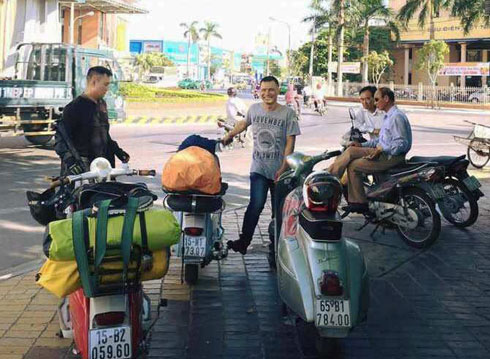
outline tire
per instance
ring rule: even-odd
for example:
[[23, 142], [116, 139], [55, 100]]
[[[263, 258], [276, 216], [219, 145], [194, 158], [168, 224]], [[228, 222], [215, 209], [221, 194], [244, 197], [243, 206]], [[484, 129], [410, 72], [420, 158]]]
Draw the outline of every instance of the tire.
[[478, 103], [479, 101], [479, 99], [475, 97], [473, 98], [472, 98], [471, 102], [474, 103]]
[[[468, 147], [467, 152], [467, 156], [471, 164], [476, 168], [480, 169], [484, 167], [490, 160], [490, 148], [482, 144], [481, 141], [475, 140], [471, 140]], [[482, 148], [486, 147], [486, 149], [480, 150], [480, 146]], [[475, 148], [479, 149], [479, 151], [476, 151]]]
[[[479, 209], [477, 201], [470, 191], [459, 181], [452, 179], [445, 179], [442, 184], [448, 196], [447, 196], [442, 200], [441, 211], [445, 219], [457, 227], [464, 228], [470, 226], [475, 223], [479, 215]], [[468, 204], [464, 208], [467, 209], [468, 216], [463, 218], [457, 218], [456, 216], [463, 208], [458, 208], [457, 212], [451, 211], [452, 207], [458, 204], [451, 200], [449, 196], [458, 194], [459, 192], [464, 198], [464, 205]]]
[[26, 140], [30, 142], [31, 144], [36, 145], [42, 146], [46, 145], [50, 142], [53, 137], [54, 136], [25, 136]]
[[328, 338], [322, 337], [318, 334], [317, 334], [315, 342], [315, 347], [318, 353], [318, 357], [321, 358], [331, 358], [335, 357], [335, 354], [338, 350], [339, 346], [339, 342], [337, 338]]
[[198, 279], [199, 271], [199, 265], [197, 264], [186, 264], [184, 270], [184, 279], [187, 284], [192, 285], [196, 284]]
[[[45, 145], [49, 143], [53, 137], [53, 135], [34, 136], [30, 136], [25, 133], [25, 137], [27, 141], [34, 145]], [[24, 133], [34, 132], [38, 132], [46, 130], [46, 126], [37, 124], [38, 125], [24, 125]], [[21, 120], [23, 121], [38, 120], [39, 118], [37, 114], [23, 113], [25, 114], [21, 114]]]
[[[398, 234], [404, 242], [410, 246], [419, 249], [426, 248], [433, 244], [440, 234], [441, 228], [441, 219], [439, 214], [436, 210], [434, 202], [421, 188], [412, 188], [404, 189], [403, 197], [405, 204], [408, 204], [408, 208], [414, 210], [417, 216], [418, 221], [416, 229], [403, 228], [405, 227], [398, 225], [396, 229]], [[428, 215], [430, 215], [431, 221], [429, 231], [420, 238], [415, 238], [415, 233], [411, 232], [420, 227], [424, 227]]]

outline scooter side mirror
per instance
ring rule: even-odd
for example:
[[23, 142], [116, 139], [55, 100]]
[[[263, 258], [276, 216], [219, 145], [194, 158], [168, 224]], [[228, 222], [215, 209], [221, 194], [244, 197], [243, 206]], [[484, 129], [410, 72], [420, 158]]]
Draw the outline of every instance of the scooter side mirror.
[[354, 120], [355, 116], [355, 111], [353, 107], [349, 107], [349, 115], [351, 120]]

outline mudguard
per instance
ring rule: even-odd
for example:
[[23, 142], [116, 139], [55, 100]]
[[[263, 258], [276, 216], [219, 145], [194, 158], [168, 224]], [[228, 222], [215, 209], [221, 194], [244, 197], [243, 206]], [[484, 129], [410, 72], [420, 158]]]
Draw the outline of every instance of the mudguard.
[[[324, 270], [336, 271], [344, 287], [343, 299], [350, 299], [350, 307], [352, 326], [356, 326], [366, 318], [369, 305], [369, 282], [367, 268], [361, 251], [358, 245], [351, 241], [344, 238], [338, 241], [324, 242], [313, 241], [299, 225], [296, 236], [292, 237], [280, 238], [278, 245], [278, 263], [277, 267], [279, 292], [282, 299], [294, 312], [307, 322], [315, 322], [315, 300], [325, 297], [320, 293], [318, 281]], [[322, 332], [329, 331], [326, 335], [342, 337], [348, 335], [349, 329], [333, 329], [323, 328]]]

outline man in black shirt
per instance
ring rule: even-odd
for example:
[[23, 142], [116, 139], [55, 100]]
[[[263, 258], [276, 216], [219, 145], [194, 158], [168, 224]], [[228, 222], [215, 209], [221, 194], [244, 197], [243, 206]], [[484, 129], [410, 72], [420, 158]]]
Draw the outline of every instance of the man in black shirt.
[[129, 161], [130, 156], [119, 147], [117, 143], [110, 137], [108, 116], [106, 103], [103, 99], [108, 90], [113, 73], [107, 68], [100, 66], [96, 66], [89, 69], [87, 76], [87, 85], [84, 93], [76, 98], [64, 108], [62, 119], [59, 124], [55, 139], [55, 150], [62, 160], [61, 169], [62, 175], [78, 174], [88, 170], [92, 160], [98, 157], [103, 157], [109, 160], [111, 166], [115, 167], [115, 155], [124, 163]]

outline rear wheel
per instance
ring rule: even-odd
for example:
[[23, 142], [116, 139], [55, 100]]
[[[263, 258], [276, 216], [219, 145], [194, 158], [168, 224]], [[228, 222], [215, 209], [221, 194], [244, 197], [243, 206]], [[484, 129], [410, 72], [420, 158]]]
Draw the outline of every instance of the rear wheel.
[[479, 214], [479, 210], [477, 201], [468, 189], [459, 181], [452, 179], [445, 179], [442, 184], [446, 195], [442, 200], [441, 210], [445, 219], [456, 226], [461, 228], [470, 226], [475, 223]]
[[186, 264], [184, 270], [184, 278], [186, 283], [190, 285], [193, 285], [197, 283], [199, 272], [199, 265], [197, 264]]
[[408, 224], [405, 226], [397, 225], [397, 231], [399, 235], [409, 246], [417, 248], [425, 248], [431, 245], [439, 236], [441, 229], [441, 219], [439, 213], [436, 211], [434, 201], [422, 190], [418, 188], [409, 188], [404, 191], [403, 195], [403, 199], [406, 211], [408, 212], [407, 216]]
[[468, 158], [472, 165], [476, 168], [482, 168], [489, 162], [490, 158], [490, 147], [485, 144], [481, 141], [475, 139], [470, 142], [467, 150], [467, 154]]

